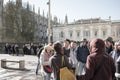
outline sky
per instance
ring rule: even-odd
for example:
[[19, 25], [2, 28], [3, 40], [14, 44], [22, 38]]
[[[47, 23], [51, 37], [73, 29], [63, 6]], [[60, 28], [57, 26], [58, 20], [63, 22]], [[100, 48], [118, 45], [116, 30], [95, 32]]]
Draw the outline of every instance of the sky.
[[[51, 0], [51, 11], [52, 17], [57, 16], [59, 20], [60, 19], [62, 21], [64, 21], [66, 14], [68, 17], [68, 22], [73, 22], [75, 20], [84, 19], [93, 18], [97, 18], [101, 17], [103, 19], [108, 19], [110, 15], [111, 17], [111, 19], [114, 20], [120, 20], [120, 0]], [[31, 5], [35, 5], [36, 14], [39, 6], [40, 10], [40, 14], [43, 14], [43, 9], [44, 11], [44, 12], [46, 15], [47, 17], [48, 10], [48, 6], [47, 4], [48, 0], [23, 0], [21, 1], [26, 2], [28, 1]], [[5, 3], [10, 0], [4, 0]]]

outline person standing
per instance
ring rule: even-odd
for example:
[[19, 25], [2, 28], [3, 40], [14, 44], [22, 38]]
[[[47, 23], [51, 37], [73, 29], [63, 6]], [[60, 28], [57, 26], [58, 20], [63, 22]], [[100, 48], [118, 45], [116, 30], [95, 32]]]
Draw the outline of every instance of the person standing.
[[116, 76], [116, 80], [120, 80], [120, 41], [116, 42], [115, 41], [114, 49], [110, 54], [110, 55], [113, 59], [115, 63], [116, 67], [116, 71], [115, 76]]
[[[63, 48], [61, 43], [60, 42], [56, 42], [52, 45], [54, 46], [55, 54], [50, 58], [51, 66], [53, 70], [53, 74], [54, 74], [53, 80], [60, 80], [60, 68], [67, 67], [70, 69], [72, 69], [72, 65], [70, 64], [67, 56], [65, 55], [64, 54]], [[62, 57], [64, 57], [64, 61], [65, 63], [63, 67], [62, 65]], [[58, 68], [59, 68], [59, 69], [58, 70]]]
[[13, 43], [11, 47], [12, 49], [12, 53], [14, 57], [15, 54], [15, 45]]
[[53, 52], [52, 54], [53, 50], [52, 52], [53, 48], [51, 46], [47, 45], [46, 45], [42, 51], [41, 55], [40, 56], [40, 61], [41, 67], [41, 71], [44, 75], [44, 80], [50, 80], [51, 74], [52, 73], [47, 72], [45, 69], [46, 66], [50, 67], [50, 63], [49, 58], [52, 56]]
[[70, 55], [69, 56], [70, 53], [70, 42], [72, 42], [68, 39], [66, 39], [63, 44], [64, 55], [66, 55], [69, 59]]
[[120, 42], [116, 42], [114, 46], [114, 50], [110, 53], [111, 57], [114, 59], [115, 63], [120, 55]]
[[115, 67], [114, 61], [113, 61], [112, 57], [110, 57], [107, 53], [106, 55], [105, 48], [105, 44], [103, 40], [98, 38], [93, 39], [90, 43], [90, 55], [88, 55], [86, 65], [86, 71], [84, 75], [79, 75], [77, 76], [77, 80], [114, 80], [116, 68]]
[[5, 45], [5, 54], [8, 54], [8, 46], [9, 46], [7, 42]]
[[15, 44], [15, 52], [18, 57], [19, 54], [19, 48], [18, 44]]
[[109, 37], [105, 40], [106, 52], [108, 54], [112, 53], [110, 52], [113, 51], [113, 45], [114, 47], [113, 40], [111, 37]]
[[83, 39], [80, 46], [78, 46], [77, 51], [77, 59], [78, 61], [77, 70], [76, 70], [78, 75], [80, 75], [84, 72], [82, 71], [85, 71], [85, 66], [88, 54], [89, 55], [90, 54], [89, 51], [87, 44], [87, 40], [85, 39]]
[[76, 55], [77, 45], [75, 41], [71, 41], [70, 48], [70, 56], [69, 61], [72, 65], [72, 68], [74, 72], [76, 71], [76, 67], [78, 62], [77, 59]]
[[38, 46], [37, 51], [38, 62], [37, 65], [36, 70], [36, 74], [37, 76], [38, 72], [40, 65], [40, 55], [43, 49], [44, 49], [43, 45], [39, 45], [41, 46]]

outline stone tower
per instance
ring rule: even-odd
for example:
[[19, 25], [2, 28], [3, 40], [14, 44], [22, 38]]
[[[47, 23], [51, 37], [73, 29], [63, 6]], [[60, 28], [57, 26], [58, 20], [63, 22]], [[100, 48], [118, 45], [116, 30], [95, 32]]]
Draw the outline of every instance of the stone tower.
[[22, 0], [16, 0], [17, 13], [17, 20], [19, 29], [22, 33], [22, 23], [21, 14], [22, 10], [21, 12], [22, 8]]
[[57, 16], [55, 16], [54, 19], [54, 25], [57, 25], [58, 21]]
[[68, 18], [66, 13], [65, 20], [65, 24], [68, 24]]
[[4, 0], [0, 0], [0, 42], [2, 42], [2, 35], [3, 29], [2, 31], [3, 25], [3, 4]]

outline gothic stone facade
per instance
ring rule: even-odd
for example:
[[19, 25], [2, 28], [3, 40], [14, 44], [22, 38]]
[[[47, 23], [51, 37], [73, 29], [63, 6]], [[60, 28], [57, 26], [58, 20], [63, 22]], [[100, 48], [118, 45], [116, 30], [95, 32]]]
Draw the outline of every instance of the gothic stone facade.
[[36, 26], [35, 39], [39, 39], [36, 41], [41, 41], [41, 43], [46, 43], [47, 41], [47, 34], [48, 22], [48, 18], [45, 18], [43, 13], [43, 16], [40, 15], [40, 13], [36, 15], [35, 16], [36, 22]]
[[[36, 6], [33, 6], [33, 11], [30, 11], [34, 14], [36, 22], [35, 23], [35, 29], [36, 31], [34, 37], [34, 41], [36, 42], [40, 41], [38, 42], [46, 43], [47, 41], [47, 35], [48, 21], [48, 17], [45, 17], [44, 12], [43, 10], [43, 15], [40, 14], [40, 10], [39, 8], [38, 13], [35, 13], [34, 7]], [[6, 41], [4, 38], [2, 41], [2, 37], [4, 37], [1, 35], [6, 33], [2, 32], [3, 30], [3, 26], [2, 22], [3, 24], [2, 20], [3, 22], [3, 17], [4, 15], [2, 13], [4, 10], [3, 4], [4, 0], [0, 0], [0, 42], [8, 42], [9, 39], [7, 37]], [[21, 4], [20, 9], [22, 5], [22, 8], [25, 8], [27, 5], [28, 4], [24, 5]], [[16, 0], [16, 2], [18, 2], [22, 3], [22, 0]], [[20, 10], [18, 15], [18, 16], [20, 19], [21, 15], [19, 15], [20, 14]], [[4, 25], [4, 32], [6, 30]], [[51, 23], [53, 23], [52, 21]]]
[[104, 20], [100, 18], [96, 18], [92, 19], [92, 18], [90, 19], [82, 19], [74, 22], [70, 24], [66, 24], [55, 26], [53, 28], [53, 42], [57, 41], [59, 41], [57, 40], [62, 41], [67, 38], [71, 40], [80, 41], [84, 38], [86, 38], [88, 40], [92, 40], [92, 39], [97, 37], [98, 38], [102, 38], [104, 40], [108, 37], [110, 36], [111, 38], [112, 36], [115, 41], [118, 40], [120, 40], [120, 21], [116, 20], [117, 21], [111, 21], [111, 19], [110, 18], [106, 20]]
[[2, 18], [3, 12], [3, 0], [0, 0], [0, 43], [2, 40], [2, 29], [3, 26], [2, 23], [3, 25], [2, 20], [3, 16]]

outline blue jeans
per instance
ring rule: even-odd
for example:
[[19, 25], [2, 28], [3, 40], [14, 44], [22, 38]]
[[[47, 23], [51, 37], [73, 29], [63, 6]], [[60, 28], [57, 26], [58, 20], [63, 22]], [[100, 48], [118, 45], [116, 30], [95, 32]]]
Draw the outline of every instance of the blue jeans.
[[39, 67], [40, 63], [40, 58], [38, 58], [38, 61], [36, 69], [36, 74], [38, 74]]
[[78, 75], [82, 75], [83, 71], [85, 72], [85, 65], [87, 64], [80, 62], [78, 62], [78, 66], [77, 64], [78, 68], [77, 76]]
[[51, 74], [52, 73], [46, 73], [45, 77], [44, 75], [44, 80], [50, 80]]

